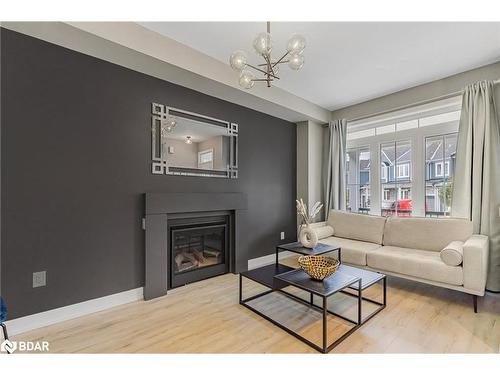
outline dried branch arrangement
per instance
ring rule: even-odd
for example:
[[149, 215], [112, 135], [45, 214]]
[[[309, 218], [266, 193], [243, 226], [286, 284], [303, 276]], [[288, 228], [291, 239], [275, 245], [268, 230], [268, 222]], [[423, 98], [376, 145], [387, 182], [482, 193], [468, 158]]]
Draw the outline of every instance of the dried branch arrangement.
[[300, 200], [296, 200], [297, 206], [297, 213], [301, 218], [302, 222], [308, 225], [312, 223], [315, 216], [320, 212], [324, 205], [319, 202], [316, 202], [312, 207], [308, 213], [307, 206], [303, 201], [301, 198]]

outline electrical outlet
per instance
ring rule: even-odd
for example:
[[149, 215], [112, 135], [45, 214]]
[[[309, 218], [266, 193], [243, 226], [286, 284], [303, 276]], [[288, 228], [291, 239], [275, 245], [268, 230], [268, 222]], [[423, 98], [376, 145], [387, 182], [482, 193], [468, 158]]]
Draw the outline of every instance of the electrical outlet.
[[33, 288], [45, 286], [46, 284], [46, 271], [40, 271], [38, 272], [34, 272], [33, 275]]
[[280, 239], [283, 240], [285, 239], [285, 232], [281, 232], [280, 235]]

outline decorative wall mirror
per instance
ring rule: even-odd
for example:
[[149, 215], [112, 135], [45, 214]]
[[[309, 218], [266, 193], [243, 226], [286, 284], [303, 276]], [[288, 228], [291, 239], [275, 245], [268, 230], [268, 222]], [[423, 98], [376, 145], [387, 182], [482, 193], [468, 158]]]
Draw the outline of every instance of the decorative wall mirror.
[[181, 175], [211, 177], [238, 178], [238, 125], [233, 123], [166, 106], [161, 104], [152, 103], [152, 174]]

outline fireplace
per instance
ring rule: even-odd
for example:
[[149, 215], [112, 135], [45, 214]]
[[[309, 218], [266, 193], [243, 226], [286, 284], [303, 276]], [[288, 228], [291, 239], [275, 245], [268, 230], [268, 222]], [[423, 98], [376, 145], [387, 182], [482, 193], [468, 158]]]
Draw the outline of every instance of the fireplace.
[[145, 277], [144, 296], [146, 300], [166, 295], [169, 289], [199, 280], [230, 272], [236, 273], [247, 269], [247, 259], [240, 254], [246, 226], [245, 218], [247, 206], [246, 194], [225, 192], [223, 193], [145, 193], [145, 217], [143, 221], [143, 227], [145, 231]]
[[229, 272], [229, 261], [230, 225], [231, 221], [229, 215], [220, 215], [216, 216], [194, 217], [169, 220], [168, 226], [169, 240], [170, 287], [173, 288], [197, 281]]

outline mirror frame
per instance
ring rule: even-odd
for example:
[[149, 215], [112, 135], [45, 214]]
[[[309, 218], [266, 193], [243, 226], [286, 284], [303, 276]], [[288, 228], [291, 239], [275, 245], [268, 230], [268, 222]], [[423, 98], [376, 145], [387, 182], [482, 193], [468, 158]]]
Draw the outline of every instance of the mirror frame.
[[[225, 178], [234, 179], [238, 178], [238, 124], [187, 111], [152, 102], [151, 140], [152, 173], [156, 175], [172, 175]], [[170, 116], [181, 117], [207, 123], [225, 128], [230, 141], [229, 154], [229, 164], [225, 170], [205, 170], [194, 168], [189, 168], [170, 166], [167, 165], [165, 145], [162, 141], [161, 132], [162, 122], [167, 120]]]

